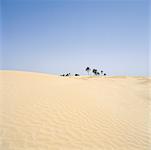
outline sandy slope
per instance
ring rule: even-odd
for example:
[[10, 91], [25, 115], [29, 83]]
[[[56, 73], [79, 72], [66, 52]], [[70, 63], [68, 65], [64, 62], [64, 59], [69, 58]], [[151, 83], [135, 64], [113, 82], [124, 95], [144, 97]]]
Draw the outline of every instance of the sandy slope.
[[151, 126], [149, 112], [150, 114], [150, 106], [149, 93], [150, 79], [141, 77], [71, 77], [65, 77], [51, 76], [43, 74], [9, 71], [1, 71], [0, 74], [0, 150], [149, 150], [151, 147], [149, 140]]

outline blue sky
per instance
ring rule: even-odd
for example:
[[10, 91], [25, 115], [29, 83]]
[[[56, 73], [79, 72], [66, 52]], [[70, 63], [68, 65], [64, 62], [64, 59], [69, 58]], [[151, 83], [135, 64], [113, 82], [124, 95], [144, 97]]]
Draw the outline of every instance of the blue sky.
[[103, 70], [109, 75], [119, 75], [146, 76], [149, 72], [149, 0], [87, 0], [55, 0], [1, 0], [0, 16], [0, 30], [1, 62], [0, 69], [32, 71], [54, 74], [60, 74], [68, 72], [75, 73], [85, 74], [85, 68], [88, 66], [92, 68], [96, 68], [99, 70]]

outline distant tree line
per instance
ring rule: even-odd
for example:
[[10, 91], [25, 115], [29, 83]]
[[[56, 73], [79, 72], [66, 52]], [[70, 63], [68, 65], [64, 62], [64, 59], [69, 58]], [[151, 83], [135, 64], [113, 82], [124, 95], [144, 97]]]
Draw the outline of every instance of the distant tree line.
[[[106, 72], [105, 74], [103, 70], [100, 71], [100, 72], [96, 69], [92, 69], [92, 73], [97, 76], [101, 76], [100, 75], [106, 76]], [[88, 76], [91, 70], [90, 66], [89, 68], [88, 66], [85, 70], [88, 74]]]
[[[100, 72], [96, 69], [92, 69], [92, 73], [96, 76], [101, 76], [99, 75], [103, 76], [106, 76], [107, 75], [102, 69]], [[90, 75], [91, 69], [90, 67], [86, 67], [85, 71], [89, 74], [87, 75]], [[66, 73], [68, 74], [63, 74], [60, 76], [65, 76], [63, 77], [67, 76], [65, 77], [70, 76], [71, 76], [71, 73]], [[80, 76], [80, 75], [76, 73], [76, 74], [73, 75], [75, 76]]]

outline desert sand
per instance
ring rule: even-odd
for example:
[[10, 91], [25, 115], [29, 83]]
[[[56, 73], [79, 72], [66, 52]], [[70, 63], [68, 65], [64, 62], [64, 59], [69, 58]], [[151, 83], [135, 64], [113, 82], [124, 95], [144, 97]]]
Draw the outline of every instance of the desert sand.
[[150, 150], [151, 148], [150, 142], [151, 128], [151, 115], [149, 90], [151, 87], [151, 79], [146, 77], [75, 77], [65, 77], [36, 73], [13, 71], [0, 71], [0, 150]]

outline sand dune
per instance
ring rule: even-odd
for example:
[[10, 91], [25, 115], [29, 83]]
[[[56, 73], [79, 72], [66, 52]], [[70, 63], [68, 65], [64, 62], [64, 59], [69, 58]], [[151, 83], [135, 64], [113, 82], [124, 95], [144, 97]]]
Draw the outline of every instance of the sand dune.
[[9, 71], [1, 71], [0, 74], [0, 150], [150, 150], [151, 148], [150, 142], [151, 124], [149, 88], [151, 88], [151, 79], [143, 77], [64, 77], [54, 76], [37, 73], [33, 73]]

